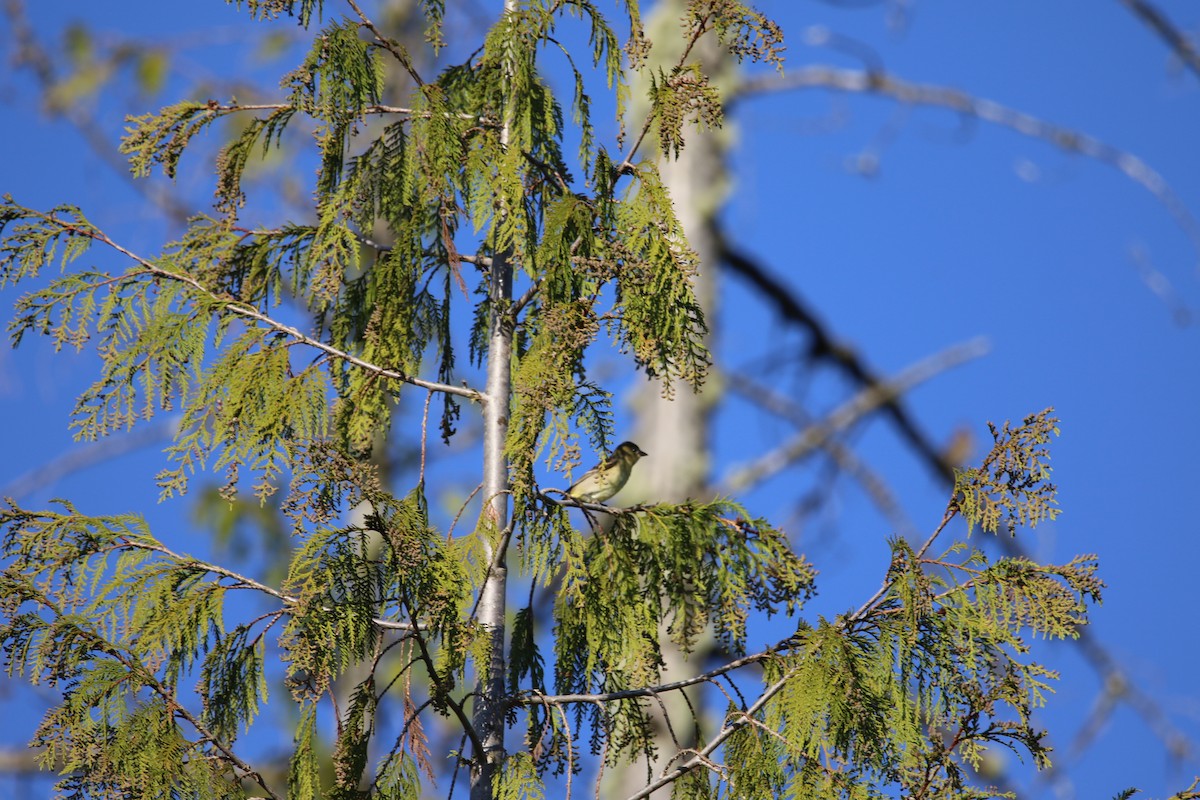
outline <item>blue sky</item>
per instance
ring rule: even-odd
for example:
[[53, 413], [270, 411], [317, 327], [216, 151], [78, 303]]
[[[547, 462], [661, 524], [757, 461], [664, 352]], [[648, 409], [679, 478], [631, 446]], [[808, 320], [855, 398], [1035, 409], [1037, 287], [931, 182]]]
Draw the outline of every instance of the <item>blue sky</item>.
[[[835, 334], [881, 374], [890, 374], [951, 345], [984, 336], [989, 354], [939, 376], [905, 399], [912, 414], [936, 441], [969, 429], [980, 453], [988, 420], [999, 422], [1055, 406], [1064, 432], [1052, 449], [1063, 514], [1057, 522], [1021, 535], [1035, 558], [1064, 561], [1077, 553], [1098, 553], [1108, 589], [1093, 632], [1137, 685], [1193, 743], [1200, 741], [1200, 686], [1193, 677], [1200, 643], [1192, 608], [1200, 542], [1196, 513], [1200, 424], [1196, 414], [1200, 253], [1160, 202], [1112, 167], [986, 123], [970, 123], [943, 109], [902, 108], [890, 99], [807, 90], [757, 96], [736, 109], [736, 179], [723, 221], [732, 240], [801, 293]], [[851, 54], [804, 44], [806, 29], [819, 24], [870, 48], [888, 72], [909, 81], [955, 87], [1099, 139], [1142, 158], [1165, 178], [1191, 211], [1200, 215], [1200, 78], [1173, 64], [1162, 42], [1117, 2], [896, 2], [841, 9], [835, 4], [779, 0], [758, 6], [782, 24], [789, 43], [788, 65], [862, 66]], [[152, 253], [172, 231], [69, 125], [41, 114], [27, 74], [0, 77], [0, 122], [6, 155], [0, 166], [0, 189], [28, 205], [46, 207], [69, 199], [116, 238], [143, 253]], [[183, 75], [152, 100], [117, 89], [94, 106], [104, 135], [115, 144], [124, 112], [143, 113], [172, 100], [171, 85], [241, 76], [259, 80], [289, 67], [244, 55], [259, 30], [234, 8], [214, 1], [188, 4], [40, 4], [33, 17], [50, 41], [73, 19], [109, 36], [163, 38]], [[1069, 777], [1019, 785], [1023, 796], [1106, 797], [1133, 785], [1159, 796], [1184, 788], [1200, 770], [1200, 761], [1172, 762], [1146, 722], [1121, 705], [1080, 756], [1069, 752], [1097, 700], [1098, 680], [1071, 645], [1038, 643], [1063, 677], [1044, 717]], [[0, 401], [6, 457], [0, 464], [0, 487], [75, 449], [66, 423], [74, 397], [93, 375], [89, 355], [53, 355], [47, 342], [29, 340], [17, 351], [0, 350]], [[852, 482], [842, 479], [822, 515], [797, 525], [797, 542], [823, 572], [813, 613], [837, 614], [872, 594], [884, 569], [889, 525]], [[724, 277], [720, 294], [718, 358], [723, 369], [747, 372], [823, 411], [846, 397], [847, 385], [826, 371], [805, 380], [778, 355], [778, 342], [804, 344], [735, 277]], [[67, 495], [95, 513], [140, 509], [155, 522], [196, 540], [185, 503], [154, 505], [153, 475], [164, 466], [160, 456], [145, 451], [75, 473], [20, 499], [29, 506]], [[885, 478], [919, 532], [936, 525], [945, 503], [944, 490], [879, 419], [853, 434], [854, 450]], [[721, 475], [777, 443], [792, 428], [742, 403], [719, 416], [715, 473]], [[785, 473], [743, 498], [755, 513], [788, 520], [813, 470]], [[186, 159], [177, 188], [199, 208], [207, 201], [207, 163]], [[1200, 31], [1200, 9], [1182, 0], [1157, 4], [1184, 29]], [[38, 701], [0, 684], [0, 701], [27, 717]], [[1174, 300], [1166, 302], [1148, 286], [1139, 262], [1171, 283]], [[872, 176], [848, 168], [865, 153], [879, 164]], [[1172, 302], [1191, 310], [1191, 325], [1178, 324]], [[909, 12], [903, 28], [888, 23], [899, 8]]]

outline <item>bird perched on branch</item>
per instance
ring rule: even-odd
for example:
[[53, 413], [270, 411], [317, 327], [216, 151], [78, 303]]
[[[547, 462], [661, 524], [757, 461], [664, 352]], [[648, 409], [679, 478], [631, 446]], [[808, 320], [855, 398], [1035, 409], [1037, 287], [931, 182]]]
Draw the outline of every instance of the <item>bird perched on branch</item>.
[[589, 470], [567, 490], [567, 494], [578, 501], [590, 503], [601, 503], [615, 495], [628, 481], [633, 465], [643, 456], [648, 455], [632, 442], [627, 441], [620, 444], [611, 455], [600, 464]]

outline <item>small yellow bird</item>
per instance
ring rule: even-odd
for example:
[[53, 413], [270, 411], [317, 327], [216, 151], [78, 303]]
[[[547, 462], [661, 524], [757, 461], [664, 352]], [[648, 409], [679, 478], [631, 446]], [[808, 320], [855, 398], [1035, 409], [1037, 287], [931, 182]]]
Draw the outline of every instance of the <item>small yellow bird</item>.
[[569, 496], [579, 501], [589, 503], [602, 503], [619, 492], [629, 479], [633, 465], [643, 456], [648, 455], [632, 442], [627, 441], [620, 444], [611, 455], [600, 464], [586, 472], [582, 477], [566, 491]]

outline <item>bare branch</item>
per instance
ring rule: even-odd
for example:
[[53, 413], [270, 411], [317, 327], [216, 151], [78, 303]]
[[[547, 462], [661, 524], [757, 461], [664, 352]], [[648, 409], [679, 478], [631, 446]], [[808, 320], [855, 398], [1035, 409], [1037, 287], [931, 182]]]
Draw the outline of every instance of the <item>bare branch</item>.
[[[879, 386], [881, 380], [859, 357], [852, 349], [838, 342], [818, 315], [802, 300], [794, 289], [770, 273], [759, 263], [734, 247], [726, 238], [722, 230], [718, 234], [722, 261], [736, 273], [747, 280], [774, 305], [776, 311], [788, 321], [800, 325], [810, 335], [809, 354], [811, 358], [828, 361], [865, 389]], [[883, 406], [884, 412], [915, 451], [938, 476], [947, 482], [952, 482], [954, 465], [948, 461], [938, 447], [919, 427], [895, 397], [886, 401]]]
[[0, 490], [0, 497], [21, 498], [38, 490], [50, 488], [62, 478], [120, 456], [172, 438], [178, 427], [180, 418], [176, 415], [156, 418], [123, 435], [112, 436], [74, 448], [14, 478]]
[[[898, 499], [883, 477], [855, 454], [851, 448], [832, 438], [826, 438], [819, 446], [840, 471], [855, 480], [884, 516], [905, 536], [911, 535], [915, 530]], [[742, 395], [763, 408], [792, 422], [799, 427], [806, 428], [814, 423], [813, 416], [797, 403], [742, 374], [730, 373], [727, 377], [727, 384], [732, 391]]]
[[960, 90], [944, 86], [909, 82], [884, 72], [856, 70], [814, 65], [791, 71], [784, 77], [769, 76], [745, 81], [739, 94], [743, 97], [766, 93], [817, 88], [852, 93], [874, 94], [889, 97], [903, 103], [943, 108], [988, 122], [1049, 143], [1067, 152], [1086, 156], [1116, 169], [1151, 193], [1165, 208], [1192, 242], [1194, 248], [1200, 255], [1200, 224], [1180, 197], [1162, 176], [1137, 155], [1113, 146], [1087, 133], [1055, 124], [987, 99], [979, 98]]
[[987, 350], [986, 342], [980, 338], [950, 348], [916, 363], [891, 380], [879, 381], [868, 386], [821, 421], [804, 430], [754, 463], [735, 471], [723, 480], [721, 492], [733, 495], [743, 491], [752, 484], [772, 476], [824, 444], [835, 434], [846, 429], [869, 413], [894, 401], [915, 386], [953, 367], [982, 356]]
[[1127, 8], [1160, 36], [1185, 66], [1189, 68], [1200, 78], [1200, 54], [1193, 43], [1157, 8], [1144, 0], [1119, 0]]

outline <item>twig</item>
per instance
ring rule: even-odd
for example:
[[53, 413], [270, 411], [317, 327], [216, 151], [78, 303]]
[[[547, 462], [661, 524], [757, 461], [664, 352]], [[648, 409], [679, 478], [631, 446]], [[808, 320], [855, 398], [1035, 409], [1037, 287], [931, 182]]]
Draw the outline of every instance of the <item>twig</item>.
[[421, 442], [419, 476], [419, 483], [422, 488], [425, 484], [425, 474], [427, 450], [427, 427], [430, 404], [433, 396], [433, 391], [427, 392], [423, 410], [421, 428]]
[[514, 698], [511, 702], [515, 705], [545, 704], [554, 705], [562, 705], [578, 703], [601, 703], [641, 697], [649, 697], [666, 692], [680, 690], [701, 683], [711, 682], [714, 678], [752, 664], [757, 663], [774, 654], [775, 649], [770, 649], [737, 659], [703, 674], [659, 685], [597, 694], [579, 694], [547, 695], [531, 692], [521, 697]]
[[406, 51], [399, 43], [383, 34], [369, 17], [364, 13], [355, 0], [347, 0], [348, 4], [360, 18], [362, 26], [368, 29], [382, 47], [390, 52], [409, 74], [418, 86], [423, 86], [424, 82], [416, 71], [411, 58]]
[[696, 752], [686, 761], [630, 796], [626, 800], [641, 800], [648, 797], [659, 788], [670, 784], [697, 766], [711, 764], [709, 756], [725, 742], [733, 733], [746, 724], [745, 719], [761, 711], [768, 701], [784, 688], [792, 676], [790, 671], [765, 690], [751, 707], [740, 714], [738, 719], [725, 726], [705, 747]]
[[[469, 738], [476, 753], [476, 758], [482, 759], [486, 751], [482, 740], [464, 709], [463, 704], [454, 700], [450, 695], [448, 688], [443, 685], [443, 681], [430, 652], [424, 638], [419, 631], [414, 630], [413, 638], [420, 652], [420, 658], [425, 664], [430, 680], [448, 707], [452, 710], [462, 727], [465, 735]], [[403, 592], [402, 603], [408, 610], [409, 615], [415, 619], [416, 617], [406, 592]]]
[[[650, 131], [656, 115], [651, 111], [647, 116], [639, 133], [628, 152], [620, 164], [614, 169], [614, 174], [618, 176], [631, 172], [634, 166], [632, 160]], [[712, 14], [708, 14], [699, 21], [693, 34], [676, 63], [676, 69], [684, 65], [692, 50], [697, 43], [709, 29], [708, 24]]]
[[[299, 602], [299, 598], [291, 596], [279, 590], [224, 567], [176, 552], [158, 542], [139, 541], [125, 538], [121, 543], [120, 547], [154, 552], [184, 564], [230, 580], [235, 583], [228, 588], [243, 589], [250, 589], [262, 592], [281, 601], [287, 606], [294, 606]], [[419, 624], [397, 622], [377, 617], [370, 621], [379, 628], [409, 632], [419, 628]], [[332, 609], [328, 607], [322, 608], [327, 611]]]

